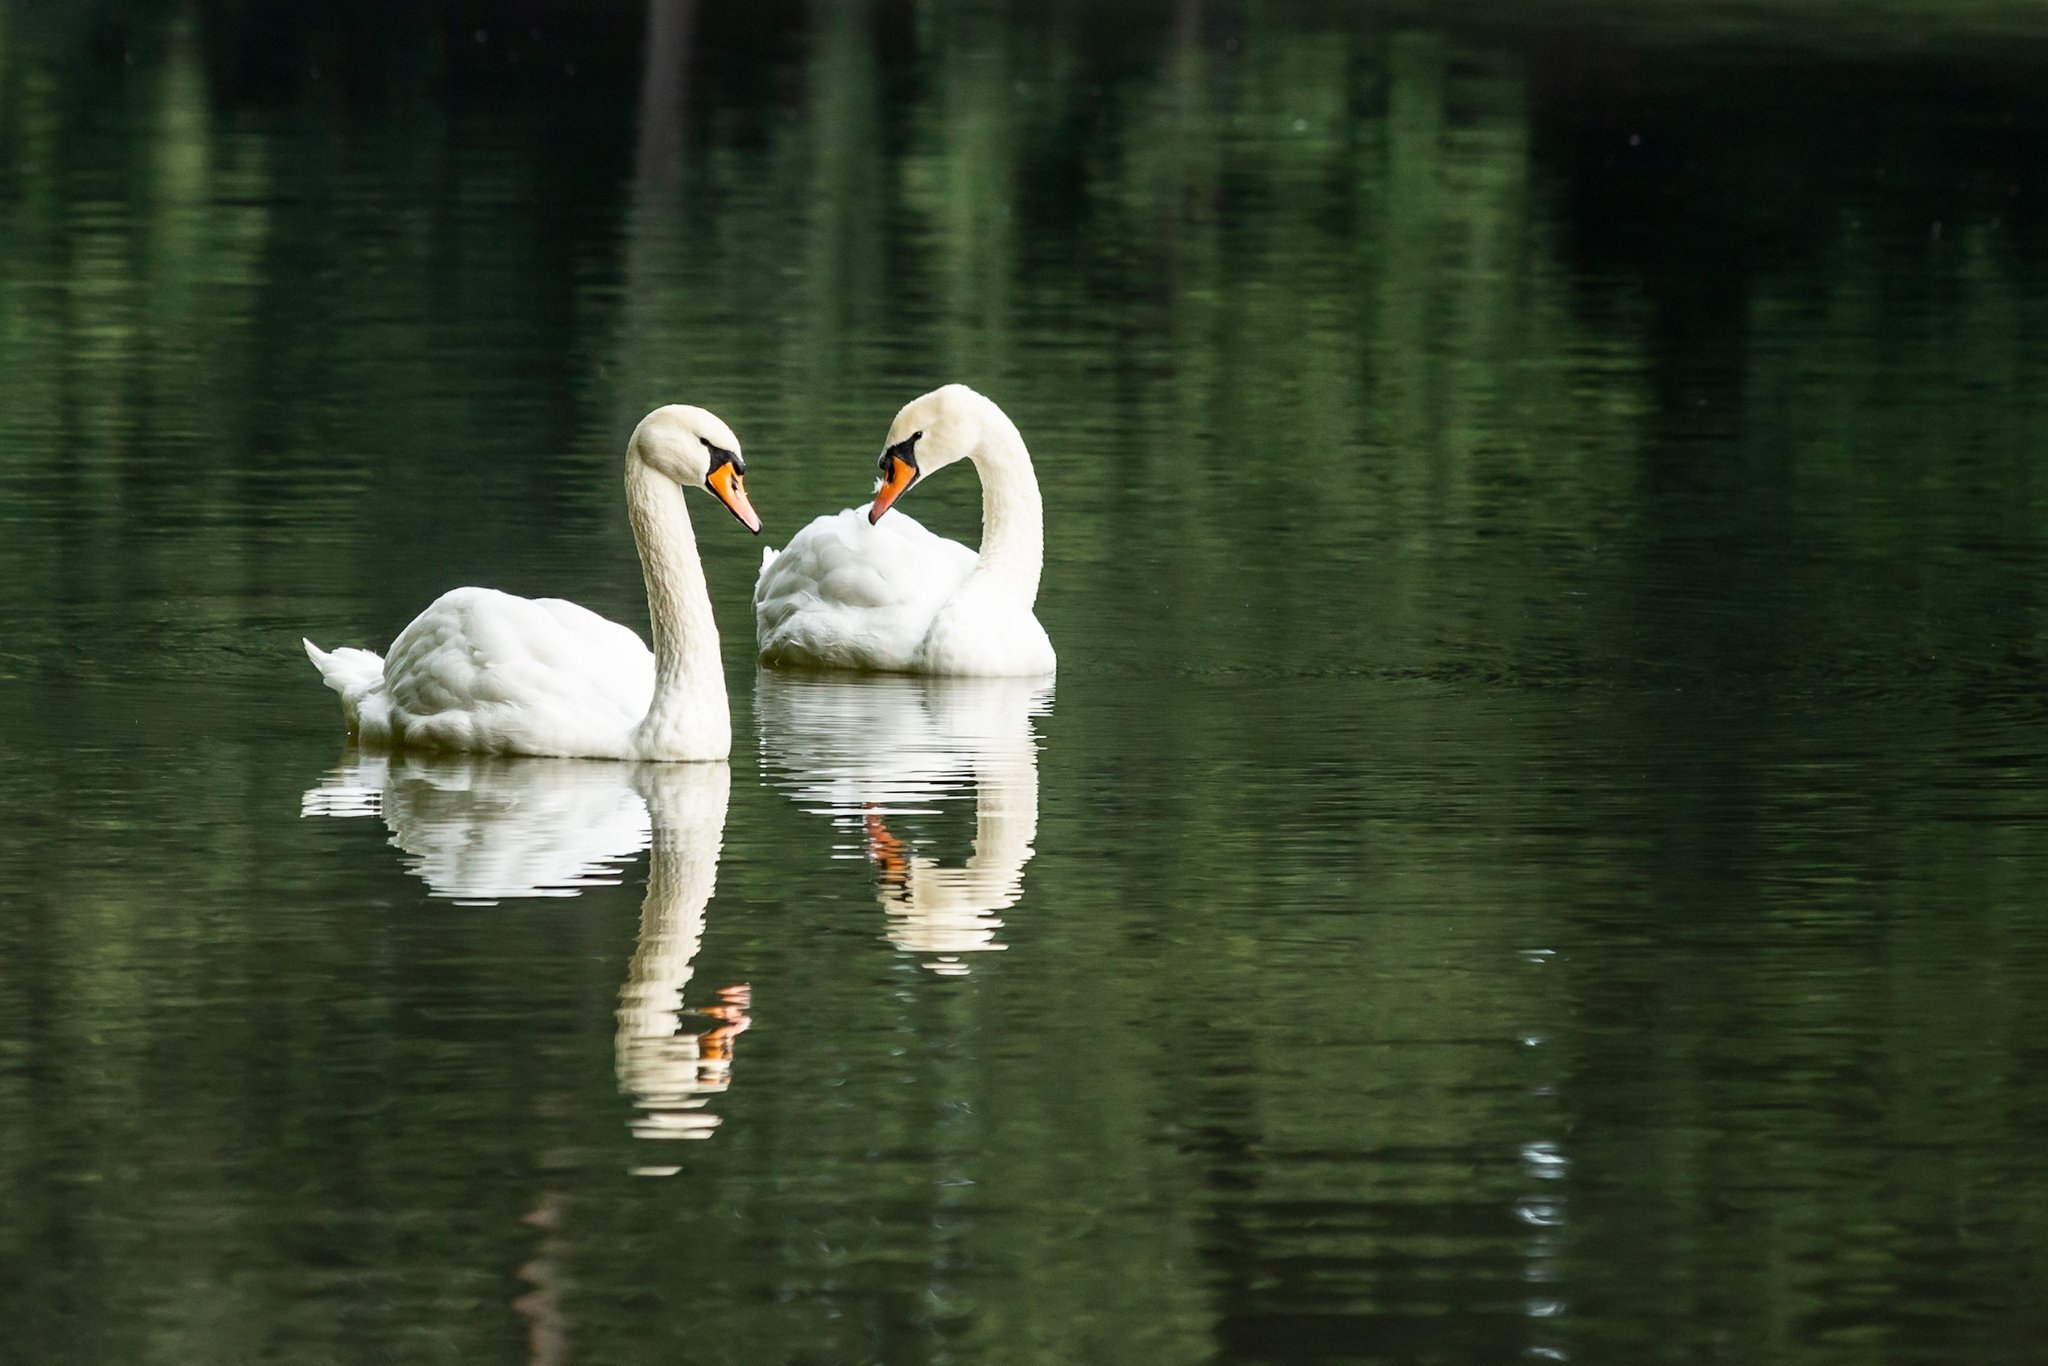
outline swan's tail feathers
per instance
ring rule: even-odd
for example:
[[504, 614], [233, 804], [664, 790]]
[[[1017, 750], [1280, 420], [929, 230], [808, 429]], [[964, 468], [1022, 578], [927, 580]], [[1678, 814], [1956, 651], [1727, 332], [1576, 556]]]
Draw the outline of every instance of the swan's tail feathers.
[[343, 647], [330, 652], [321, 649], [308, 640], [301, 640], [308, 656], [320, 671], [326, 685], [347, 699], [351, 693], [360, 693], [382, 681], [383, 659], [374, 652], [357, 648]]
[[362, 703], [367, 696], [381, 684], [383, 675], [383, 659], [374, 652], [352, 647], [343, 647], [330, 652], [322, 650], [310, 641], [301, 639], [307, 654], [321, 674], [325, 684], [340, 695], [349, 730], [353, 733], [360, 729]]

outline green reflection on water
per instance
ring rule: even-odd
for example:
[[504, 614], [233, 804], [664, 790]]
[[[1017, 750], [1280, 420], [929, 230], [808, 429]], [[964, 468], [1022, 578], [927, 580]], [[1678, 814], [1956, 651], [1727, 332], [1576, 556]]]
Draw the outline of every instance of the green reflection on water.
[[[1817, 2], [1774, 11], [1584, 5], [1564, 20], [1288, 5], [660, 7], [431, 24], [376, 6], [331, 24], [243, 5], [0, 11], [0, 674], [0, 1305], [23, 1360], [1491, 1361], [1529, 1350], [1595, 1359], [2019, 1361], [2040, 1330], [2042, 941], [2043, 323], [2039, 19], [2017, 6], [1862, 11]], [[707, 403], [741, 432], [771, 539], [866, 493], [874, 443], [900, 401], [951, 378], [996, 394], [1030, 438], [1049, 493], [1043, 618], [1063, 658], [1057, 693], [1002, 724], [955, 724], [945, 700], [755, 680], [745, 599], [759, 546], [719, 525], [702, 535], [740, 717], [714, 892], [700, 909], [628, 838], [623, 885], [474, 909], [441, 903], [386, 789], [383, 821], [301, 821], [301, 797], [341, 761], [337, 719], [295, 641], [382, 643], [441, 587], [482, 581], [645, 621], [615, 474], [625, 432], [656, 401]], [[532, 853], [519, 793], [411, 788], [453, 834]], [[697, 1144], [637, 1138], [710, 1046], [714, 1134]], [[700, 1011], [745, 984], [745, 1037], [669, 1039], [644, 1011]], [[917, 517], [971, 539], [977, 491], [963, 474], [918, 490]], [[595, 777], [658, 840], [663, 800]], [[564, 812], [537, 823], [568, 844], [605, 821]]]

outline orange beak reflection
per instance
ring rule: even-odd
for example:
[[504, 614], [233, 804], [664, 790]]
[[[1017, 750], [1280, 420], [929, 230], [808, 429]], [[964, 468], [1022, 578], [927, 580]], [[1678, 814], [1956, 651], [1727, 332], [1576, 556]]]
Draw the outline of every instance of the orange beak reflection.
[[898, 456], [892, 456], [888, 476], [877, 492], [869, 514], [870, 524], [877, 522], [917, 477], [916, 466]]
[[707, 487], [752, 533], [759, 534], [762, 529], [762, 523], [752, 507], [743, 487], [743, 479], [732, 463], [724, 463], [712, 471], [707, 478]]

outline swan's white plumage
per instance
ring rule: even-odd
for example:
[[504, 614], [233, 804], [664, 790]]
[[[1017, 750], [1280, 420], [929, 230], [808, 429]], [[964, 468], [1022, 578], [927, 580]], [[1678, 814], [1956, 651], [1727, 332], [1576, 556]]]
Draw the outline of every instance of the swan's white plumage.
[[647, 712], [654, 685], [654, 656], [635, 632], [562, 599], [529, 599], [486, 588], [462, 587], [443, 594], [399, 634], [382, 666], [382, 685], [357, 702], [361, 742], [463, 752], [627, 758], [627, 735]]
[[[340, 695], [349, 729], [365, 746], [470, 753], [659, 760], [723, 759], [730, 750], [730, 729], [716, 633], [681, 490], [706, 484], [715, 451], [737, 453], [737, 441], [719, 419], [701, 410], [676, 406], [655, 411], [636, 431], [627, 458], [628, 503], [645, 570], [660, 659], [633, 631], [565, 599], [527, 599], [488, 588], [462, 587], [444, 593], [397, 635], [387, 658], [353, 647], [328, 652], [302, 642], [327, 685]], [[731, 469], [720, 482], [745, 507]]]
[[352, 647], [342, 647], [330, 652], [321, 650], [308, 639], [301, 639], [304, 649], [321, 674], [326, 685], [341, 697], [346, 723], [351, 734], [363, 730], [365, 704], [375, 697], [369, 727], [373, 732], [388, 733], [388, 723], [382, 698], [383, 658], [371, 651]]
[[940, 608], [976, 567], [975, 552], [933, 533], [905, 514], [896, 511], [871, 526], [863, 509], [848, 509], [813, 520], [764, 566], [754, 594], [760, 656], [764, 663], [891, 672], [914, 671], [918, 649]]
[[780, 551], [765, 554], [754, 597], [760, 660], [773, 666], [965, 676], [1042, 676], [1053, 672], [1057, 661], [1048, 636], [1032, 612], [1042, 563], [1042, 507], [1028, 452], [1016, 428], [993, 402], [963, 385], [947, 385], [904, 406], [891, 426], [888, 445], [913, 447], [921, 478], [960, 459], [972, 459], [981, 474], [984, 492], [983, 542], [980, 553], [934, 534], [899, 510], [889, 510], [872, 525], [864, 507], [817, 518]]

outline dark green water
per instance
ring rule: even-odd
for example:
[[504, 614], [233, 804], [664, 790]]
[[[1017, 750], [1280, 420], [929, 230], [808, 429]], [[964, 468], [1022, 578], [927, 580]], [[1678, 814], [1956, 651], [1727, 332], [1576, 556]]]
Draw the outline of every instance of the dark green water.
[[[1406, 5], [455, 5], [427, 24], [409, 6], [6, 2], [0, 15], [0, 1359], [37, 1363], [2026, 1362], [2048, 1339], [2048, 26], [2022, 3], [1473, 5], [1454, 24]], [[740, 432], [770, 541], [862, 495], [895, 406], [947, 379], [997, 396], [1032, 442], [1049, 507], [1042, 615], [1063, 662], [1052, 694], [756, 678], [746, 603], [760, 544], [697, 504], [742, 743], [716, 779], [562, 764], [357, 766], [297, 640], [382, 645], [442, 587], [481, 582], [646, 620], [616, 475], [626, 432], [656, 402], [707, 404]], [[913, 514], [971, 540], [979, 501], [966, 471], [917, 490]]]

